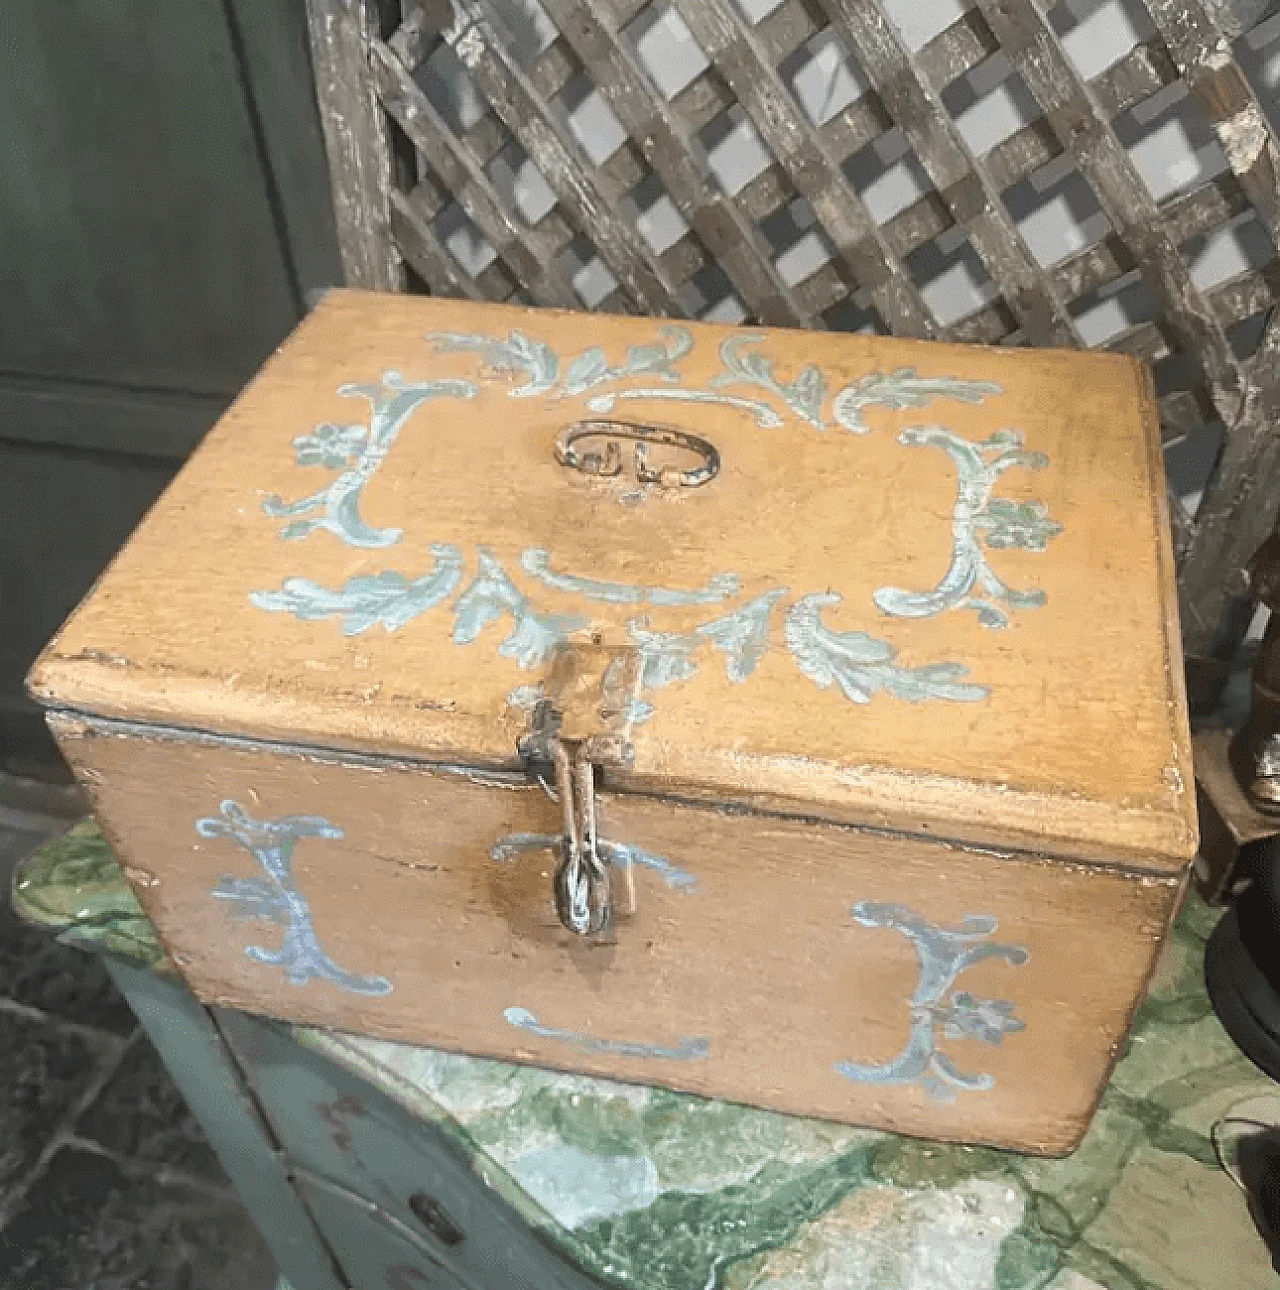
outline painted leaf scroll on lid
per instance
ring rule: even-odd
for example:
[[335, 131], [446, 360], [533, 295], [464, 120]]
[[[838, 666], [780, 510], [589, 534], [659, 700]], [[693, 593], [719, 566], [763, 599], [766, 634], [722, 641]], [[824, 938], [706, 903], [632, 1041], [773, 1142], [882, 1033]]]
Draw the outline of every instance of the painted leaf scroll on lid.
[[[598, 604], [635, 608], [622, 625], [643, 656], [645, 689], [651, 693], [696, 677], [705, 655], [719, 655], [728, 681], [743, 684], [774, 645], [785, 649], [802, 675], [862, 706], [877, 696], [910, 703], [981, 703], [993, 684], [958, 658], [909, 659], [874, 629], [876, 620], [933, 617], [954, 609], [974, 609], [983, 627], [1006, 627], [1015, 613], [1044, 605], [1043, 590], [1010, 587], [993, 566], [995, 553], [1012, 548], [1041, 553], [1062, 530], [1041, 501], [1000, 498], [994, 490], [1009, 469], [1040, 471], [1050, 465], [1044, 453], [1024, 449], [1021, 431], [1001, 428], [982, 441], [970, 441], [939, 423], [908, 426], [897, 435], [903, 450], [940, 449], [936, 467], [921, 458], [920, 469], [952, 468], [957, 476], [947, 572], [932, 590], [883, 585], [860, 610], [834, 589], [774, 587], [748, 592], [738, 570], [718, 569], [699, 587], [615, 582], [575, 571], [545, 547], [528, 547], [511, 564], [484, 546], [463, 547], [432, 534], [434, 566], [416, 577], [391, 569], [352, 577], [340, 588], [327, 587], [300, 573], [250, 596], [255, 607], [307, 621], [334, 619], [348, 637], [379, 628], [399, 633], [421, 615], [447, 606], [453, 617], [452, 642], [463, 647], [496, 638], [496, 653], [525, 669], [541, 668], [556, 648], [585, 627]], [[321, 530], [353, 547], [388, 547], [404, 540], [402, 529], [372, 527], [359, 511], [362, 491], [388, 458], [414, 412], [432, 399], [474, 399], [481, 379], [500, 380], [512, 399], [542, 397], [580, 403], [591, 413], [613, 412], [620, 404], [710, 403], [748, 416], [762, 434], [798, 434], [838, 430], [865, 437], [870, 408], [941, 413], [949, 402], [976, 406], [1001, 397], [996, 382], [917, 373], [913, 367], [868, 372], [832, 391], [825, 373], [811, 363], [787, 373], [767, 351], [767, 336], [748, 332], [731, 334], [718, 345], [719, 371], [699, 386], [686, 385], [681, 365], [696, 349], [689, 328], [664, 323], [651, 343], [631, 345], [614, 361], [597, 345], [564, 357], [548, 343], [514, 328], [505, 335], [436, 331], [424, 337], [428, 356], [477, 355], [481, 371], [414, 382], [389, 371], [376, 383], [343, 385], [338, 393], [368, 402], [367, 425], [323, 424], [293, 441], [298, 466], [338, 472], [330, 484], [292, 503], [273, 496], [262, 505], [267, 517], [288, 519], [279, 536], [292, 541]], [[716, 608], [695, 626], [664, 627], [662, 610], [700, 605]], [[581, 613], [557, 613], [539, 605], [540, 587], [579, 600]], [[850, 631], [823, 622], [823, 611], [839, 606], [842, 618], [862, 612], [862, 625]], [[652, 715], [657, 696], [639, 700], [632, 715], [641, 722]], [[640, 472], [641, 488], [622, 497], [634, 504], [657, 475]], [[488, 628], [505, 621], [505, 633], [491, 638]]]

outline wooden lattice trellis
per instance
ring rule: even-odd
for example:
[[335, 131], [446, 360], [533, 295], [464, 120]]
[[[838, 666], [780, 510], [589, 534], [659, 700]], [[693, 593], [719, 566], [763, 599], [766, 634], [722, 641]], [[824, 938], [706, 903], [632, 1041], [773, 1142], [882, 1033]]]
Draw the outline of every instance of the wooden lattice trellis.
[[[1082, 75], [1068, 51], [1061, 6], [1048, 0], [978, 0], [919, 48], [910, 49], [881, 0], [783, 0], [753, 21], [769, 0], [519, 0], [551, 33], [530, 53], [482, 0], [310, 0], [314, 58], [346, 275], [352, 285], [607, 311], [713, 316], [814, 328], [836, 326], [991, 344], [1083, 346], [1088, 310], [1126, 290], [1141, 297], [1140, 316], [1102, 342], [1154, 363], [1167, 442], [1216, 424], [1222, 444], [1195, 512], [1171, 498], [1192, 693], [1211, 694], [1252, 612], [1241, 570], [1280, 505], [1280, 310], [1278, 138], [1248, 78], [1223, 0], [1142, 0], [1143, 39], [1092, 78]], [[1216, 145], [1217, 164], [1194, 184], [1157, 200], [1126, 143], [1137, 109], [1181, 96]], [[1047, 174], [1085, 194], [1092, 236], [1047, 265], [1036, 255], [1014, 210]], [[1032, 108], [1028, 121], [979, 152], [957, 124], [965, 77], [998, 59], [1004, 78]], [[835, 43], [864, 91], [819, 117], [798, 96], [792, 70], [818, 42]], [[922, 196], [878, 219], [858, 178], [860, 160], [890, 143], [921, 178]], [[696, 46], [699, 71], [673, 90], [639, 54], [639, 35], [673, 10]], [[1227, 231], [1247, 230], [1255, 253], [1245, 269], [1207, 287], [1193, 273], [1193, 251]], [[754, 174], [733, 190], [717, 176], [713, 142], [746, 127], [761, 157]], [[574, 131], [567, 106], [594, 90], [608, 107], [616, 137], [604, 156]], [[949, 317], [928, 288], [937, 266], [961, 265], [978, 286], [975, 307]], [[646, 233], [643, 212], [662, 200], [677, 213], [677, 235], [663, 246]], [[450, 60], [472, 109], [460, 117], [439, 94], [440, 59]], [[533, 207], [509, 177], [534, 167], [542, 200]], [[798, 275], [778, 237], [809, 248]], [[459, 254], [459, 235], [480, 254]]]

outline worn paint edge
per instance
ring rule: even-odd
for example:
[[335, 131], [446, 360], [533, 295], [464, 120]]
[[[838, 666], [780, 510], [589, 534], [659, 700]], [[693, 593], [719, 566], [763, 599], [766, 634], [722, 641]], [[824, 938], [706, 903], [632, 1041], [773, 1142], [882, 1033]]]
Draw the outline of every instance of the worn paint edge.
[[[258, 754], [279, 755], [361, 770], [418, 772], [462, 779], [476, 785], [516, 791], [545, 791], [522, 769], [490, 768], [393, 755], [359, 753], [341, 749], [213, 733], [185, 727], [135, 722], [59, 708], [46, 710], [46, 720], [59, 740], [89, 735], [131, 739], [145, 738]], [[636, 797], [680, 808], [723, 815], [782, 821], [922, 844], [964, 854], [981, 855], [1014, 862], [1055, 865], [1140, 880], [1147, 885], [1177, 887], [1185, 882], [1186, 871], [1172, 872], [1165, 868], [1117, 861], [1095, 860], [1066, 853], [980, 844], [944, 836], [881, 825], [836, 820], [802, 811], [789, 811], [736, 802], [706, 800], [664, 791], [637, 790], [606, 783], [601, 796]]]
[[1113, 1075], [1123, 1055], [1139, 1010], [1148, 998], [1151, 983], [1159, 966], [1162, 954], [1169, 942], [1174, 923], [1182, 907], [1190, 883], [1191, 873], [1188, 869], [1170, 897], [1162, 932], [1151, 946], [1147, 966], [1115, 1041], [1109, 1046], [1109, 1057], [1077, 1134], [1063, 1154], [1074, 1152], [1080, 1144], [1094, 1120], [1104, 1096], [1111, 1084]]
[[385, 754], [371, 754], [345, 749], [262, 738], [255, 738], [205, 731], [195, 728], [106, 717], [69, 708], [48, 708], [45, 713], [46, 722], [57, 736], [75, 737], [85, 731], [98, 735], [122, 738], [150, 738], [255, 753], [273, 753], [360, 769], [381, 770], [415, 770], [462, 778], [481, 786], [509, 789], [527, 789], [539, 787], [514, 760], [510, 768], [499, 766], [490, 767]]
[[1132, 359], [1140, 417], [1143, 424], [1157, 560], [1164, 612], [1160, 616], [1165, 677], [1168, 696], [1165, 707], [1175, 765], [1165, 769], [1171, 774], [1175, 806], [1191, 834], [1199, 841], [1199, 830], [1185, 666], [1181, 646], [1182, 638], [1177, 563], [1173, 547], [1168, 489], [1154, 380], [1150, 368], [1138, 360]]

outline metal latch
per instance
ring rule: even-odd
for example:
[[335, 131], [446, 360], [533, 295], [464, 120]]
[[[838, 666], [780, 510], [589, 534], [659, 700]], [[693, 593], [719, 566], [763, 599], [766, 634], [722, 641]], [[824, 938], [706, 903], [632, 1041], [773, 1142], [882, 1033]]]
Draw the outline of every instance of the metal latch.
[[[532, 731], [519, 742], [520, 753], [536, 774], [539, 766], [549, 767], [562, 813], [559, 861], [553, 880], [554, 903], [561, 922], [568, 930], [585, 937], [608, 929], [614, 910], [609, 867], [599, 843], [595, 780], [600, 766], [629, 766], [634, 752], [629, 737], [639, 699], [641, 660], [635, 648], [616, 649], [600, 645], [568, 643], [555, 652], [543, 689], [545, 694], [534, 707]], [[634, 891], [628, 891], [627, 909], [634, 905]]]

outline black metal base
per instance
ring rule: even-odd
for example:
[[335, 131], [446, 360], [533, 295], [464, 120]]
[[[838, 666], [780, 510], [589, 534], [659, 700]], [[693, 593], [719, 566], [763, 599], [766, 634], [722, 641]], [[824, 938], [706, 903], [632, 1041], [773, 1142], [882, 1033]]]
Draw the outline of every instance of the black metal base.
[[1224, 1028], [1244, 1054], [1270, 1078], [1280, 1081], [1280, 998], [1251, 956], [1241, 937], [1237, 911], [1233, 908], [1224, 915], [1207, 943], [1204, 968], [1206, 988], [1213, 1007]]

